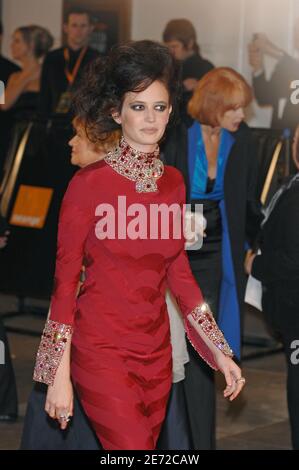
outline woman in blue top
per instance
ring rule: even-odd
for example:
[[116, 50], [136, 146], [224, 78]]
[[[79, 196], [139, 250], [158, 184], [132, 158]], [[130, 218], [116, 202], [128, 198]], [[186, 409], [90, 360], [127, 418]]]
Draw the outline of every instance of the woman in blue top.
[[[247, 126], [243, 123], [245, 107], [250, 103], [252, 96], [251, 89], [241, 75], [229, 68], [216, 68], [208, 73], [200, 80], [188, 105], [188, 111], [192, 119], [189, 129], [184, 122], [179, 125], [169, 134], [164, 147], [164, 157], [167, 163], [176, 166], [184, 175], [187, 188], [187, 202], [194, 204], [203, 204], [203, 213], [207, 221], [206, 235], [201, 249], [188, 251], [188, 254], [193, 273], [218, 318], [218, 322], [229, 341], [236, 357], [240, 360], [241, 348], [242, 312], [245, 284], [245, 275], [243, 265], [246, 242], [252, 242], [258, 231], [260, 218], [256, 190], [256, 175], [257, 163], [250, 132]], [[215, 447], [215, 395], [213, 377], [201, 361], [189, 349], [190, 361], [186, 368], [185, 390], [194, 449], [209, 449]], [[196, 403], [200, 402], [206, 404], [199, 409]]]

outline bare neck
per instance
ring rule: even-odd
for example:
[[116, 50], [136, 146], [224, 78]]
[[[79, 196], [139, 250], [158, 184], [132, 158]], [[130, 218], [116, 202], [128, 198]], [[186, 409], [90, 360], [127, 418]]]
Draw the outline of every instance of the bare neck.
[[20, 60], [21, 64], [23, 69], [27, 69], [37, 65], [39, 64], [38, 59], [32, 56], [30, 57], [26, 57]]
[[204, 125], [202, 125], [202, 131], [205, 137], [209, 139], [215, 139], [220, 137], [221, 128], [219, 127], [215, 127]]

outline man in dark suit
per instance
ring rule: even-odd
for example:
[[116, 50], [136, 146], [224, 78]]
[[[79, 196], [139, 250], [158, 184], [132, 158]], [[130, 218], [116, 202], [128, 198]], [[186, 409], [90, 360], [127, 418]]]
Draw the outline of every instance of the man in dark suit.
[[[11, 111], [0, 111], [0, 143], [1, 141], [0, 150], [0, 179], [2, 175], [3, 166], [10, 139], [10, 133], [12, 125], [13, 115]], [[11, 74], [20, 70], [20, 68], [15, 64], [1, 55], [0, 53], [0, 79], [3, 83], [5, 87]], [[3, 30], [2, 24], [0, 21], [0, 50], [1, 52], [1, 46]], [[4, 96], [5, 99], [5, 93]]]
[[64, 32], [66, 35], [66, 45], [50, 52], [46, 57], [43, 65], [41, 81], [40, 99], [39, 110], [42, 116], [46, 117], [54, 113], [65, 114], [69, 111], [71, 95], [85, 67], [98, 56], [97, 51], [87, 46], [93, 28], [90, 16], [86, 10], [72, 9], [68, 13], [64, 23]]
[[297, 172], [293, 177], [276, 192], [266, 209], [260, 237], [260, 252], [256, 255], [252, 254], [247, 260], [246, 267], [247, 272], [262, 282], [263, 287], [262, 302], [264, 317], [268, 325], [277, 338], [278, 336], [284, 347], [287, 369], [287, 398], [293, 448], [299, 451], [299, 346], [299, 263], [299, 133], [299, 127], [295, 133], [292, 151], [292, 155]]
[[[270, 41], [265, 34], [255, 34], [252, 42], [249, 46], [249, 62], [252, 68], [253, 74], [253, 87], [256, 99], [259, 105], [264, 106], [271, 106], [273, 110], [271, 128], [276, 129], [283, 129], [287, 128], [294, 130], [298, 122], [299, 105], [292, 98], [294, 90], [292, 82], [299, 79], [299, 61], [285, 53], [285, 52]], [[264, 67], [264, 55], [269, 55], [277, 60], [277, 64], [270, 78], [266, 78]], [[294, 46], [299, 51], [299, 19], [296, 20], [294, 31]]]

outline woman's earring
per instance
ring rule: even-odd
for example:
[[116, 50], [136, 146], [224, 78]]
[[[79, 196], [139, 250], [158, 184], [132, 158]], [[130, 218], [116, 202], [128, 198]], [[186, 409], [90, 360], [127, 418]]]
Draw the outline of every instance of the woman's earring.
[[117, 124], [121, 124], [121, 122], [120, 113], [118, 112], [113, 112], [111, 115], [114, 120]]

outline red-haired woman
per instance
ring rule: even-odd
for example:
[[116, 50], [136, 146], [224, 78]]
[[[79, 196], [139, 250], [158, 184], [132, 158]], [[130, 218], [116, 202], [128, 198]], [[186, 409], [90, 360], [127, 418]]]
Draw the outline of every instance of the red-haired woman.
[[[193, 273], [205, 295], [211, 304], [221, 326], [229, 340], [235, 355], [240, 359], [241, 313], [244, 295], [245, 279], [243, 264], [245, 251], [246, 232], [250, 243], [258, 229], [259, 212], [256, 196], [255, 183], [256, 163], [250, 131], [244, 123], [244, 110], [251, 100], [251, 89], [241, 75], [229, 68], [222, 67], [208, 72], [198, 83], [188, 107], [189, 114], [193, 119], [189, 128], [184, 124], [169, 134], [164, 149], [164, 156], [167, 163], [175, 166], [183, 172], [187, 189], [187, 202], [203, 204], [204, 215], [207, 220], [206, 236], [201, 250], [189, 250], [189, 259]], [[185, 389], [194, 449], [206, 449], [213, 448], [215, 444], [215, 396], [213, 376], [200, 358], [196, 358], [189, 348], [190, 362], [186, 367]], [[206, 405], [199, 408], [196, 404], [200, 402]]]

